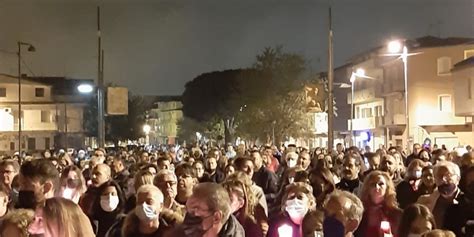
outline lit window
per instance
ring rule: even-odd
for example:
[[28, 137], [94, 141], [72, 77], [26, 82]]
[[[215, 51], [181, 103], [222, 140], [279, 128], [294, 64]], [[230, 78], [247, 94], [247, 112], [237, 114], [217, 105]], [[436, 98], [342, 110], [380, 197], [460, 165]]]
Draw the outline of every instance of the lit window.
[[466, 59], [474, 56], [474, 49], [468, 49], [470, 50], [465, 50], [464, 53], [464, 59]]
[[439, 98], [439, 108], [441, 112], [451, 112], [452, 110], [452, 108], [451, 95], [440, 95]]
[[451, 58], [449, 57], [441, 57], [437, 59], [437, 74], [440, 75], [445, 75], [450, 74], [450, 72], [452, 67]]

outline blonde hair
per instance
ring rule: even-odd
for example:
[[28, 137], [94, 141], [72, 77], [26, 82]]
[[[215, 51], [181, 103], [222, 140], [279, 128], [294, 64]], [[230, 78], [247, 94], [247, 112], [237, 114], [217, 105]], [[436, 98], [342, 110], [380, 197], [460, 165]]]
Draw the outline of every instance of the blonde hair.
[[34, 218], [34, 211], [27, 209], [18, 209], [14, 211], [7, 214], [3, 219], [2, 224], [0, 227], [0, 235], [4, 236], [3, 235], [3, 231], [7, 228], [6, 227], [10, 225], [18, 229], [21, 234], [21, 236], [19, 237], [27, 237], [28, 233], [27, 229], [29, 225], [33, 222]]
[[254, 213], [254, 209], [256, 205], [256, 198], [252, 190], [252, 181], [249, 176], [245, 173], [241, 171], [237, 171], [232, 174], [228, 176], [222, 185], [228, 192], [230, 197], [231, 193], [236, 193], [238, 197], [244, 199], [243, 215], [248, 217], [253, 218]]
[[383, 203], [385, 207], [393, 209], [398, 209], [398, 203], [396, 197], [396, 193], [394, 184], [387, 172], [379, 171], [378, 170], [370, 173], [364, 180], [361, 192], [361, 200], [365, 206], [371, 205], [372, 202], [370, 196], [370, 189], [374, 186], [376, 182], [378, 177], [381, 176], [386, 180], [386, 190]]
[[137, 197], [139, 193], [147, 193], [156, 195], [157, 201], [163, 203], [164, 199], [164, 195], [163, 194], [159, 188], [151, 184], [144, 184], [146, 185], [142, 185], [136, 192]]
[[152, 173], [147, 170], [142, 170], [135, 174], [134, 179], [134, 186], [135, 190], [137, 190], [142, 186], [146, 184], [153, 184], [153, 179], [154, 177]]
[[428, 232], [421, 235], [423, 237], [455, 237], [456, 235], [451, 231], [445, 230], [441, 230], [437, 229]]
[[[45, 225], [49, 228], [57, 228], [61, 236], [68, 237], [88, 237], [95, 236], [89, 219], [83, 212], [80, 207], [70, 200], [58, 197], [54, 197], [46, 200], [43, 209], [43, 218]], [[54, 223], [54, 225], [50, 224]]]

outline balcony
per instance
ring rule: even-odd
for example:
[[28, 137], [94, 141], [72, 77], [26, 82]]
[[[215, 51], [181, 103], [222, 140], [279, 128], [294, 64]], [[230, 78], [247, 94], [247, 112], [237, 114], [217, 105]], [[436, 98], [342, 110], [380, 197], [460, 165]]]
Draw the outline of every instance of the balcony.
[[[376, 117], [364, 118], [354, 119], [353, 122], [353, 130], [357, 131], [360, 130], [366, 130], [375, 129], [380, 127], [383, 125], [383, 121], [384, 117], [382, 116], [378, 116]], [[351, 124], [351, 120], [348, 120], [348, 126], [350, 129]]]

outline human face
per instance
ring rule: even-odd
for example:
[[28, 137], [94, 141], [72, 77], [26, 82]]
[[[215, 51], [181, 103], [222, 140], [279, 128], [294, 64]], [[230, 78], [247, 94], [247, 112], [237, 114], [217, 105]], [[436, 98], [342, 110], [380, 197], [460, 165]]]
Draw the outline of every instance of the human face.
[[370, 187], [369, 188], [369, 193], [371, 201], [376, 205], [382, 203], [384, 200], [387, 188], [387, 182], [384, 176], [383, 176], [380, 175], [375, 178], [374, 182], [372, 182]]
[[302, 192], [292, 192], [288, 193], [286, 201], [290, 200], [297, 199], [302, 200], [305, 205], [309, 208], [310, 204], [309, 198], [308, 198], [307, 194], [306, 194]]
[[391, 175], [395, 174], [396, 170], [397, 172], [398, 167], [396, 159], [392, 156], [386, 156], [385, 159], [382, 160], [381, 165], [381, 170], [387, 172]]
[[108, 195], [114, 196], [118, 196], [118, 194], [117, 190], [115, 186], [109, 186], [105, 188], [101, 195], [102, 196], [110, 196]]
[[372, 157], [368, 161], [371, 169], [374, 170], [378, 169], [378, 168], [380, 165], [380, 156], [378, 155], [376, 155]]
[[228, 166], [225, 171], [225, 173], [226, 177], [230, 175], [235, 172], [235, 170], [234, 166]]
[[298, 158], [298, 164], [301, 168], [305, 170], [309, 167], [310, 163], [310, 157], [308, 153], [305, 153], [301, 154]]
[[245, 202], [246, 201], [242, 198], [240, 198], [238, 194], [234, 191], [233, 191], [229, 193], [229, 195], [231, 202], [230, 206], [231, 208], [231, 213], [235, 213], [236, 212], [242, 208]]
[[426, 151], [422, 151], [419, 158], [423, 160], [424, 161], [429, 161], [430, 158], [428, 152]]
[[16, 173], [12, 165], [6, 165], [1, 167], [0, 168], [0, 181], [4, 184], [10, 188], [14, 177], [19, 173], [17, 171]]
[[413, 149], [413, 154], [419, 154], [419, 153], [422, 149], [421, 145], [419, 144], [414, 144]]
[[158, 171], [154, 168], [156, 167], [149, 167], [148, 170], [151, 174], [155, 176], [157, 172]]
[[333, 167], [333, 163], [332, 158], [330, 155], [326, 155], [324, 158], [327, 162], [329, 170], [330, 169], [334, 168]]
[[220, 220], [215, 220], [215, 214], [214, 216], [215, 211], [211, 210], [210, 209], [204, 201], [194, 196], [192, 196], [187, 200], [186, 205], [186, 212], [191, 214], [202, 219], [201, 228], [203, 230], [207, 230], [211, 229], [215, 222], [220, 222]]
[[168, 160], [162, 160], [158, 163], [158, 167], [160, 170], [165, 169], [169, 170], [171, 166], [171, 162]]
[[149, 205], [153, 206], [157, 214], [159, 214], [161, 211], [163, 203], [163, 200], [159, 200], [158, 195], [152, 192], [142, 192], [137, 194], [137, 206], [142, 204], [145, 203]]
[[208, 165], [210, 170], [213, 171], [217, 169], [217, 160], [214, 158], [209, 158], [208, 161]]
[[95, 150], [95, 154], [94, 152], [95, 156], [96, 156], [101, 160], [105, 160], [105, 155], [103, 151], [99, 150], [97, 150], [96, 152]]
[[347, 222], [346, 213], [347, 213], [349, 208], [350, 208], [351, 202], [350, 200], [346, 198], [341, 196], [337, 197], [336, 196], [332, 196], [327, 202], [325, 206], [325, 212], [327, 217], [333, 217], [335, 218], [343, 224], [346, 229]]
[[196, 183], [194, 178], [191, 175], [182, 173], [184, 174], [179, 174], [178, 178], [178, 182], [177, 191], [179, 193], [185, 192], [186, 193], [192, 191], [192, 189]]
[[174, 175], [168, 174], [161, 176], [157, 183], [158, 188], [162, 191], [165, 196], [165, 197], [173, 199], [176, 197], [177, 193], [177, 181]]
[[438, 168], [438, 173], [434, 176], [435, 182], [438, 187], [443, 184], [447, 184], [450, 183], [458, 185], [460, 177], [453, 173], [447, 168], [443, 166]]
[[263, 161], [261, 156], [260, 153], [256, 152], [252, 153], [252, 158], [254, 162], [255, 166], [257, 169], [261, 167], [263, 165]]
[[200, 178], [202, 177], [204, 173], [204, 169], [202, 164], [200, 163], [195, 163], [194, 165], [194, 169], [195, 168], [197, 173], [197, 177]]
[[432, 225], [427, 219], [421, 216], [419, 216], [411, 223], [410, 233], [417, 234], [422, 234], [431, 230], [432, 230], [433, 226]]
[[358, 175], [360, 171], [360, 167], [356, 164], [356, 160], [352, 158], [345, 158], [343, 162], [343, 178], [347, 179], [348, 180], [354, 180], [358, 178]]
[[245, 163], [243, 168], [242, 171], [247, 174], [251, 179], [253, 176], [254, 170], [254, 166], [252, 162], [252, 161], [247, 160]]
[[433, 170], [431, 169], [425, 169], [422, 173], [422, 175], [421, 180], [424, 185], [428, 187], [431, 187], [435, 185], [434, 177], [433, 174]]
[[110, 175], [108, 175], [105, 167], [103, 166], [105, 165], [98, 165], [93, 169], [92, 178], [92, 184], [94, 187], [98, 187], [109, 180], [110, 179]]
[[112, 166], [114, 172], [117, 173], [121, 172], [122, 171], [124, 167], [123, 168], [123, 163], [121, 161], [115, 160], [114, 159]]
[[24, 175], [19, 174], [19, 178], [20, 184], [19, 191], [33, 191], [35, 198], [36, 203], [42, 202], [45, 198], [45, 184], [41, 184], [38, 179], [33, 179], [22, 176]]

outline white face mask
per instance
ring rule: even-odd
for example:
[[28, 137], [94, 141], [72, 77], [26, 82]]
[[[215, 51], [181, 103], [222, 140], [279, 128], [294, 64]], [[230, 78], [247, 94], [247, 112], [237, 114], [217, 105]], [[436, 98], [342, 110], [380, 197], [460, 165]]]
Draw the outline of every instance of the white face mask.
[[153, 208], [153, 206], [146, 204], [148, 203], [144, 203], [140, 205], [137, 205], [135, 209], [135, 213], [140, 220], [144, 222], [150, 222], [158, 218], [158, 214]]
[[291, 159], [287, 161], [287, 164], [289, 168], [295, 167], [297, 163], [298, 162], [294, 159]]
[[304, 217], [308, 211], [308, 208], [304, 201], [296, 198], [292, 198], [294, 199], [288, 200], [286, 201], [286, 205], [285, 209], [288, 214], [289, 215], [291, 220], [296, 224], [301, 224]]
[[100, 205], [103, 210], [107, 212], [111, 212], [114, 211], [117, 207], [119, 203], [119, 197], [117, 196], [110, 195], [106, 196], [101, 196], [100, 201]]
[[416, 171], [415, 172], [415, 178], [420, 179], [422, 175], [422, 171], [418, 170]]

